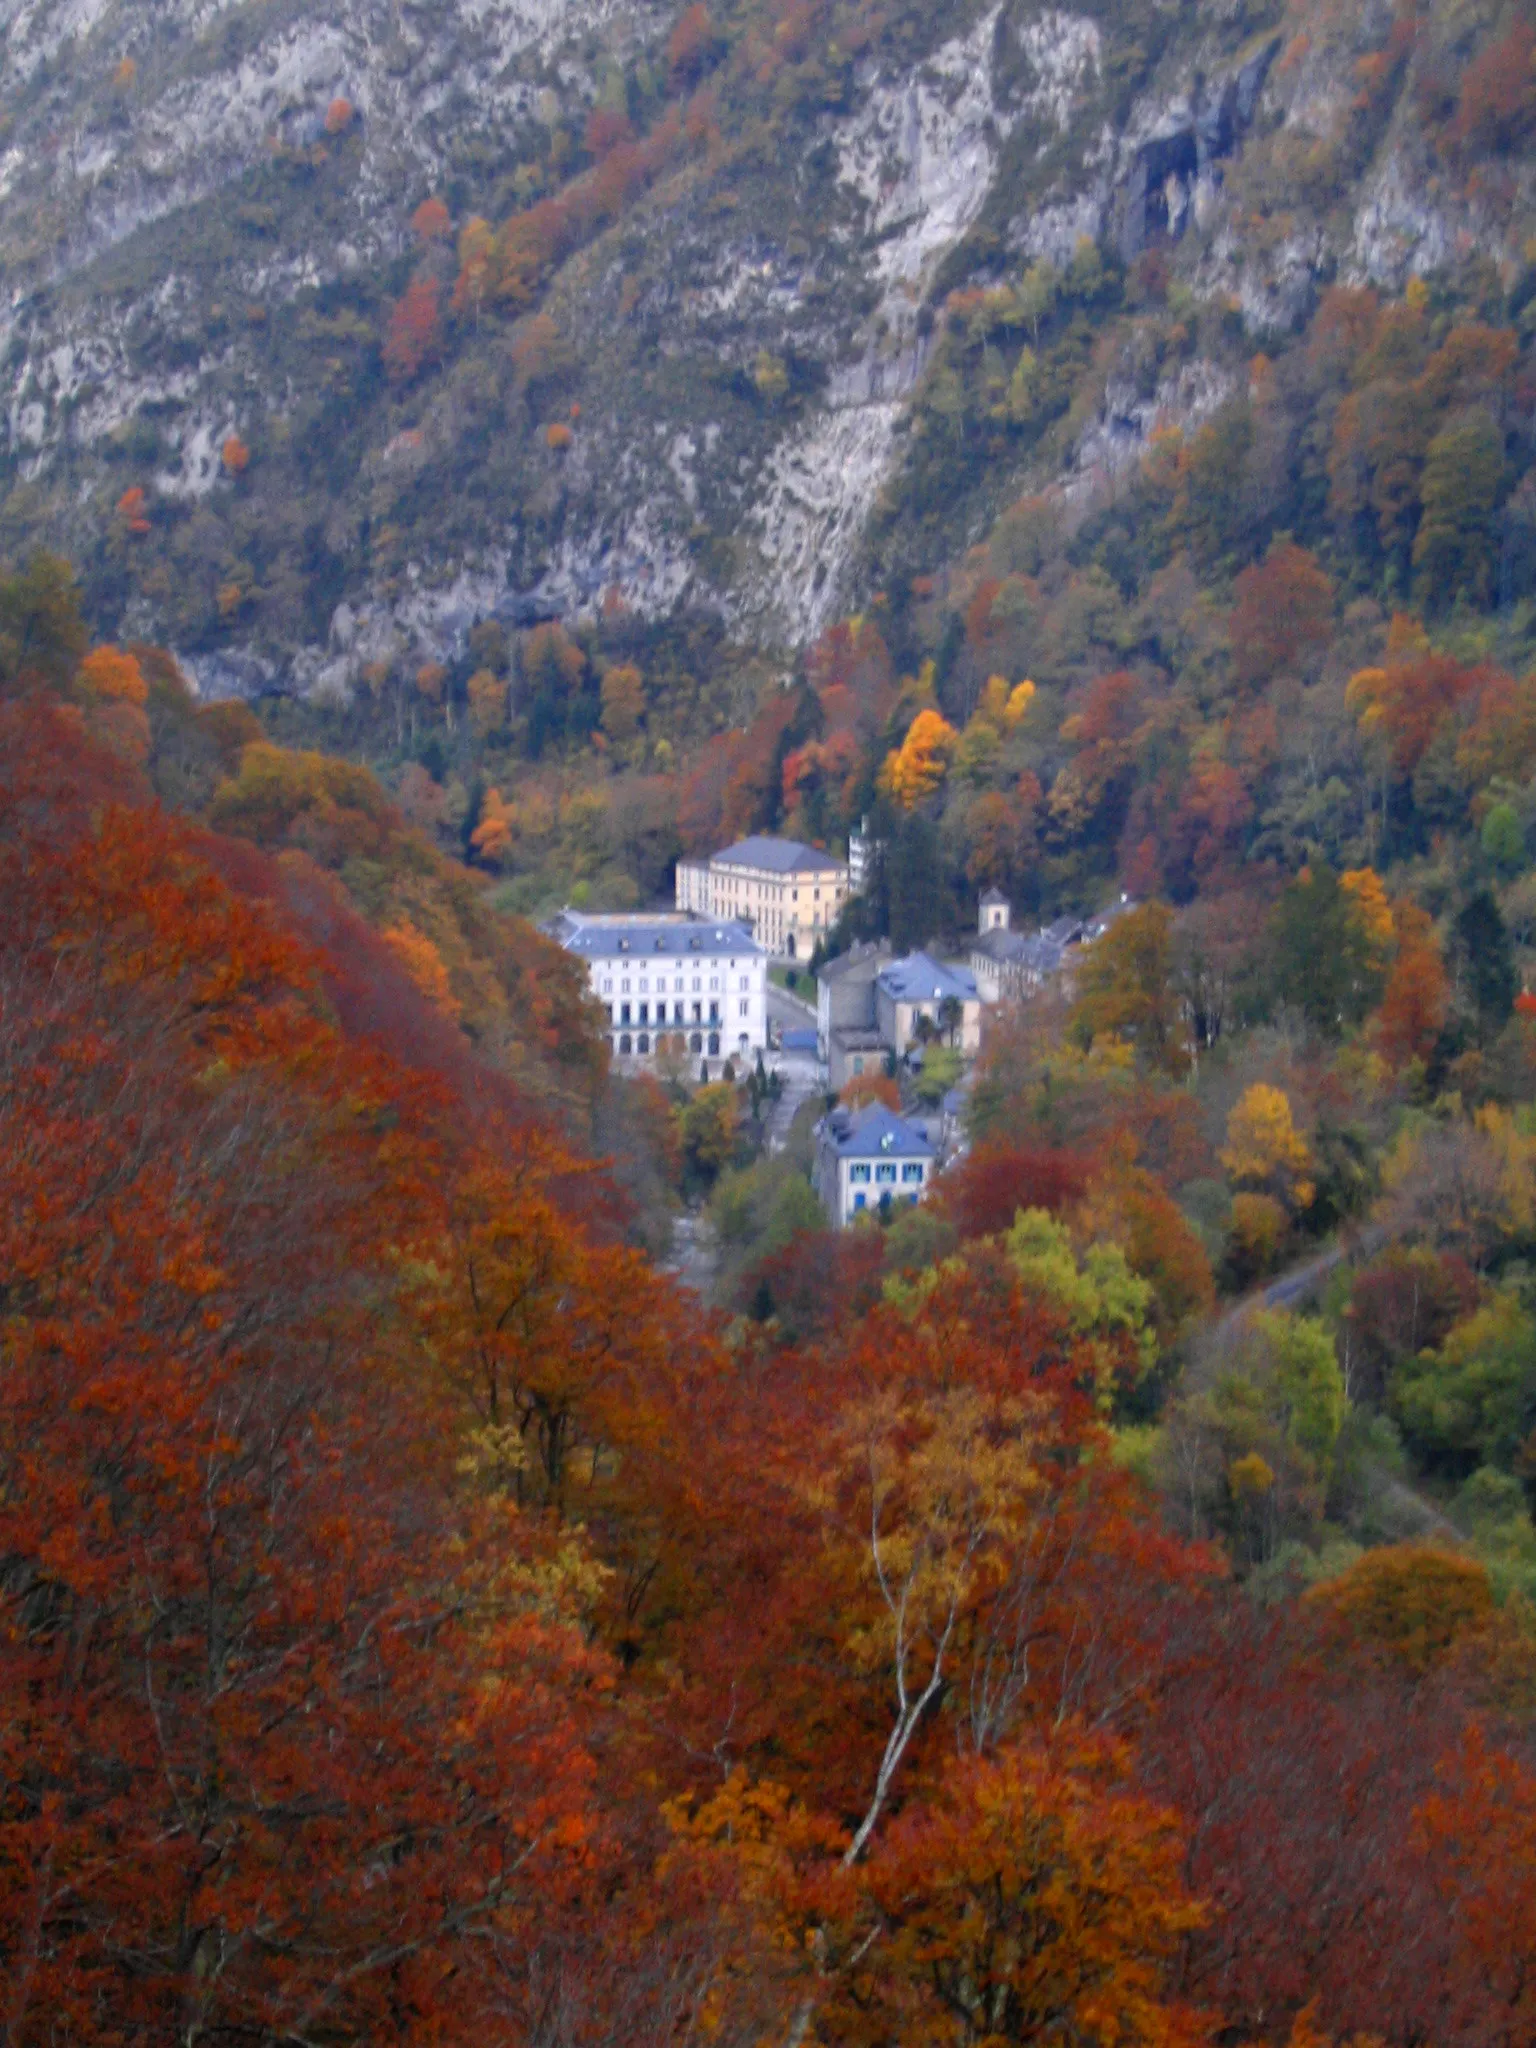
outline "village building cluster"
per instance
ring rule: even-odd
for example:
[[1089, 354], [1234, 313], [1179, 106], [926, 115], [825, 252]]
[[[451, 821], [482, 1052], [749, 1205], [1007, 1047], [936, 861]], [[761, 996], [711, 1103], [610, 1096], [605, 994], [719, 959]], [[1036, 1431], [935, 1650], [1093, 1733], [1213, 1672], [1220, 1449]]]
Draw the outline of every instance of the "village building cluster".
[[[753, 834], [703, 861], [678, 862], [674, 910], [633, 914], [561, 912], [545, 929], [587, 965], [591, 998], [604, 1014], [610, 1053], [623, 1066], [675, 1058], [745, 1062], [773, 1048], [768, 998], [769, 964], [809, 961], [867, 874], [867, 848], [861, 836], [855, 868], [803, 843]], [[823, 1086], [835, 1098], [863, 1076], [910, 1074], [938, 1046], [970, 1060], [981, 1047], [985, 1009], [1020, 1002], [1070, 977], [1073, 959], [1130, 906], [1128, 897], [1091, 919], [1063, 917], [1030, 933], [1014, 930], [1009, 900], [991, 888], [979, 899], [977, 927], [963, 963], [920, 949], [898, 957], [886, 940], [858, 942], [818, 966], [815, 1045]], [[903, 1116], [877, 1100], [858, 1108], [834, 1105], [815, 1127], [814, 1185], [831, 1222], [841, 1228], [865, 1211], [887, 1212], [926, 1195], [953, 1135], [954, 1103], [932, 1119]]]

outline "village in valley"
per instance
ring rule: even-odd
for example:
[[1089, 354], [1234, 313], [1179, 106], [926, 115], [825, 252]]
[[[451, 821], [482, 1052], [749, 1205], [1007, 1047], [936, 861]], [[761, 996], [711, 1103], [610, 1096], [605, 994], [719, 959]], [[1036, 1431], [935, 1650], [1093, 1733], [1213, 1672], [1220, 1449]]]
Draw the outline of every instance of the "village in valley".
[[965, 1144], [963, 1112], [990, 1014], [1051, 992], [1069, 994], [1076, 961], [1131, 904], [1127, 894], [1091, 918], [1064, 916], [1032, 931], [1015, 930], [1009, 899], [995, 887], [980, 893], [974, 930], [960, 946], [937, 939], [900, 957], [886, 938], [852, 938], [850, 916], [882, 851], [855, 833], [847, 860], [796, 840], [755, 833], [703, 859], [677, 862], [674, 906], [622, 914], [563, 909], [545, 930], [585, 964], [612, 1058], [621, 1072], [653, 1072], [679, 1099], [712, 1086], [746, 1084], [765, 1149], [781, 1152], [797, 1122], [809, 1129], [808, 1178], [827, 1223], [837, 1229], [916, 1205]]

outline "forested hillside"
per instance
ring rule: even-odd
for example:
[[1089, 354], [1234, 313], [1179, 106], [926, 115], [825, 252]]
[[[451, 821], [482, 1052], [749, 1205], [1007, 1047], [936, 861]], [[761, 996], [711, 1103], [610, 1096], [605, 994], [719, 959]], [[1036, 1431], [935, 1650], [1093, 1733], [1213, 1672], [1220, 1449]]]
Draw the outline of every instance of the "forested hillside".
[[[841, 1276], [800, 1261], [823, 1295], [815, 1324], [718, 1327], [618, 1240], [588, 1168], [337, 911], [318, 944], [292, 849], [271, 857], [149, 802], [142, 667], [113, 648], [78, 648], [10, 596], [0, 735], [0, 1129], [3, 1253], [0, 1972], [10, 2041], [672, 2042], [695, 2031], [723, 2041], [1280, 2041], [1505, 2042], [1529, 2030], [1536, 1672], [1527, 1616], [1464, 1551], [1415, 1544], [1375, 1548], [1306, 1596], [1267, 1609], [1234, 1589], [1220, 1550], [1170, 1534], [1109, 1428], [1159, 1354], [1123, 1265], [1088, 1255], [1089, 1298], [1042, 1208], [991, 1235], [976, 1175], [964, 1254], [871, 1296], [868, 1230], [849, 1234]], [[1253, 1337], [1274, 1347], [1270, 1418], [1303, 1479], [1332, 1456], [1341, 1407], [1306, 1327], [1274, 1316]], [[1237, 1504], [1266, 1495], [1257, 1450], [1232, 1471]]]
[[[804, 2047], [1515, 2048], [1536, 2033], [1536, 21], [1524, 0], [1087, 0], [1075, 10], [949, 0], [489, 0], [0, 2], [0, 1811], [0, 2048], [146, 2043]], [[868, 851], [869, 872], [820, 956], [875, 938], [964, 959], [988, 888], [1021, 928], [1113, 910], [1021, 996], [988, 1006], [974, 1064], [942, 1023], [843, 1090], [931, 1124], [949, 1154], [922, 1201], [830, 1230], [810, 1172], [820, 1088], [796, 1112], [764, 1062], [619, 1071], [583, 965], [529, 919], [669, 901], [675, 862], [757, 831]]]

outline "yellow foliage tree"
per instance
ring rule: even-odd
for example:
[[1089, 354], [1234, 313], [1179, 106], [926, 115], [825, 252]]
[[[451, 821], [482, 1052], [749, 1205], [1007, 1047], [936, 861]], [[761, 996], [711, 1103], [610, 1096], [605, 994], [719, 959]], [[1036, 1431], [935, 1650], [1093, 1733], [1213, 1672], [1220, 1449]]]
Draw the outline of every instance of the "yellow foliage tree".
[[147, 702], [148, 688], [139, 665], [134, 656], [113, 644], [103, 644], [91, 650], [81, 661], [78, 673], [80, 682], [98, 699], [143, 707]]
[[958, 737], [954, 729], [937, 710], [926, 708], [917, 713], [900, 748], [888, 756], [881, 776], [896, 801], [909, 811], [935, 791], [943, 780]]
[[1312, 1164], [1309, 1148], [1295, 1126], [1289, 1099], [1282, 1090], [1267, 1083], [1254, 1083], [1244, 1093], [1227, 1118], [1227, 1143], [1220, 1156], [1235, 1181], [1262, 1189], [1271, 1187], [1284, 1195], [1295, 1209], [1307, 1208], [1316, 1190], [1307, 1176]]
[[148, 688], [136, 658], [116, 645], [105, 644], [92, 649], [81, 662], [77, 675], [91, 702], [91, 723], [98, 736], [125, 758], [141, 763], [148, 756], [150, 732], [146, 710]]
[[1003, 721], [1006, 728], [1011, 730], [1019, 724], [1029, 709], [1036, 692], [1036, 687], [1032, 680], [1026, 678], [1018, 683], [1009, 694], [1003, 715]]
[[601, 722], [604, 733], [616, 744], [624, 744], [635, 736], [645, 711], [643, 680], [638, 669], [628, 664], [611, 667], [603, 677], [601, 688]]
[[489, 669], [480, 669], [470, 676], [466, 685], [471, 723], [481, 736], [487, 736], [501, 728], [505, 721], [507, 705], [507, 685]]
[[1341, 888], [1350, 899], [1353, 914], [1365, 936], [1373, 954], [1380, 956], [1386, 952], [1394, 939], [1394, 919], [1383, 882], [1373, 868], [1344, 871], [1339, 878]]
[[455, 1021], [459, 1018], [461, 1006], [453, 994], [446, 966], [434, 942], [407, 919], [401, 921], [383, 930], [382, 937], [419, 991], [440, 1011]]
[[471, 835], [472, 846], [481, 859], [491, 865], [497, 865], [510, 852], [512, 836], [512, 820], [510, 811], [496, 788], [492, 787], [485, 792], [480, 818]]

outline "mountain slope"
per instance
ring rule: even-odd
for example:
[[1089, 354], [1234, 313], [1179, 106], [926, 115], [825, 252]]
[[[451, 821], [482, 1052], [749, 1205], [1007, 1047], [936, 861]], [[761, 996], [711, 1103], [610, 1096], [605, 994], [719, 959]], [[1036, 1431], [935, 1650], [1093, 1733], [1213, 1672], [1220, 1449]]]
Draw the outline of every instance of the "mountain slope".
[[[1043, 259], [1065, 274], [1085, 237], [1112, 267], [1163, 248], [1175, 281], [1251, 346], [1296, 327], [1330, 279], [1401, 283], [1479, 253], [1515, 266], [1531, 216], [1531, 165], [1501, 146], [1495, 176], [1475, 176], [1505, 113], [1437, 158], [1432, 126], [1456, 120], [1458, 80], [1507, 28], [1495, 7], [1402, 11], [1114, 0], [1086, 8], [741, 4], [709, 16], [632, 5], [382, 6], [336, 0], [318, 16], [280, 5], [140, 7], [9, 6], [11, 63], [0, 107], [0, 221], [6, 397], [0, 549], [51, 540], [79, 560], [103, 627], [170, 642], [205, 691], [355, 690], [367, 671], [458, 656], [476, 619], [576, 614], [615, 594], [646, 618], [701, 610], [765, 650], [801, 645], [873, 585], [882, 516], [904, 515], [926, 460], [912, 401], [933, 395], [936, 313], [954, 290], [1016, 283]], [[1022, 488], [1055, 483], [1074, 519], [1142, 458], [1155, 427], [1197, 423], [1233, 389], [1232, 364], [1204, 345], [1133, 389], [1093, 352], [1105, 315], [1088, 288], [1053, 430], [1014, 425], [940, 486], [945, 515], [924, 544], [961, 548]]]

